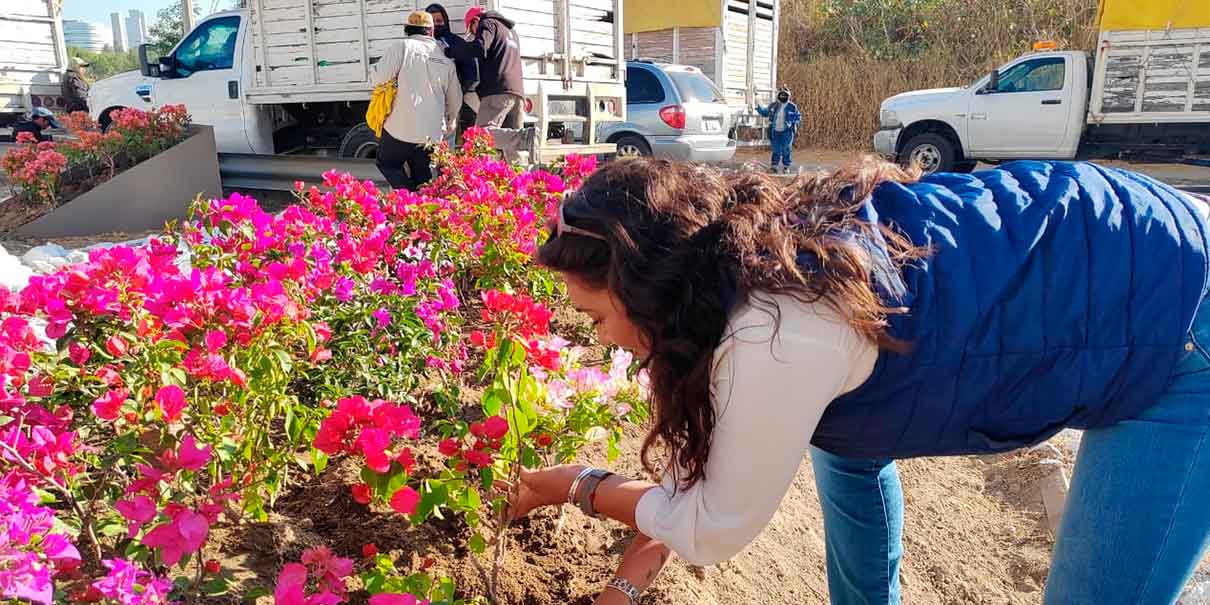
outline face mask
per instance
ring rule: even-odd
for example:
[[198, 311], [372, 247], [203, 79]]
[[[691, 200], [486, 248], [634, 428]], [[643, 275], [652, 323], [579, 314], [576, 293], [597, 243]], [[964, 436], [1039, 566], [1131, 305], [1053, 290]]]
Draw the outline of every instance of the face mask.
[[785, 95], [779, 95], [778, 97], [778, 101], [783, 103], [788, 101], [789, 97]]

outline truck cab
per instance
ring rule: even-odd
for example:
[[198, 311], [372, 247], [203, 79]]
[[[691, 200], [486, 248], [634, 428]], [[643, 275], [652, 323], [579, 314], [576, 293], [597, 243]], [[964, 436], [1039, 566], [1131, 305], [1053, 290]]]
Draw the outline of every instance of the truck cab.
[[169, 54], [143, 66], [141, 71], [127, 72], [98, 82], [90, 88], [89, 106], [94, 118], [104, 126], [108, 124], [110, 112], [123, 107], [149, 108], [173, 104], [184, 104], [195, 122], [213, 125], [218, 151], [234, 153], [274, 153], [272, 119], [268, 112], [244, 102], [241, 92], [247, 87], [252, 41], [245, 24], [247, 20], [246, 10], [233, 10], [214, 14], [201, 21]]
[[1087, 54], [1079, 51], [1033, 53], [1016, 58], [965, 87], [906, 92], [886, 99], [880, 107], [880, 128], [874, 138], [875, 151], [907, 163], [916, 163], [925, 171], [970, 171], [977, 161], [1026, 158], [1041, 159], [1070, 159], [1075, 157], [1080, 145], [1090, 93], [1090, 64]]

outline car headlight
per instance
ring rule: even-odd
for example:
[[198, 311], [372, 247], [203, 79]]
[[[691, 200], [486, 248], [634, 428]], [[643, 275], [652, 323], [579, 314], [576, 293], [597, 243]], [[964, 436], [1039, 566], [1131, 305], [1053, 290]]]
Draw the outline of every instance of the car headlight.
[[902, 124], [896, 112], [892, 110], [880, 110], [880, 126], [883, 128], [898, 128], [902, 126]]

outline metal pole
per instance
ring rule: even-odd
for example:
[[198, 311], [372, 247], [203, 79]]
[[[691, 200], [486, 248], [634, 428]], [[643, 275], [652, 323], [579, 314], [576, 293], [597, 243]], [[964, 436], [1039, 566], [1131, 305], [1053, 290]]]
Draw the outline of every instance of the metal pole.
[[185, 36], [193, 29], [194, 25], [193, 4], [192, 0], [181, 0], [183, 30], [182, 35]]

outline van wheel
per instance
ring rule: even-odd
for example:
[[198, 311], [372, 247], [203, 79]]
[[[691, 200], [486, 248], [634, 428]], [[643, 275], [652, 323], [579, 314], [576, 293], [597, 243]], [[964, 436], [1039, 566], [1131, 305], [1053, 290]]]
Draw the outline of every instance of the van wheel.
[[376, 157], [379, 145], [379, 139], [366, 123], [361, 123], [348, 131], [340, 144], [338, 152], [339, 157], [345, 158], [372, 159]]
[[619, 139], [616, 143], [617, 157], [622, 158], [628, 158], [650, 156], [652, 152], [650, 147], [646, 141], [641, 137], [633, 135], [627, 135]]
[[938, 172], [950, 172], [954, 170], [957, 158], [957, 153], [952, 143], [946, 137], [930, 132], [926, 132], [913, 137], [903, 146], [903, 151], [900, 155], [904, 164], [908, 166], [915, 164], [926, 174]]

